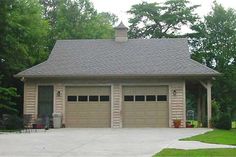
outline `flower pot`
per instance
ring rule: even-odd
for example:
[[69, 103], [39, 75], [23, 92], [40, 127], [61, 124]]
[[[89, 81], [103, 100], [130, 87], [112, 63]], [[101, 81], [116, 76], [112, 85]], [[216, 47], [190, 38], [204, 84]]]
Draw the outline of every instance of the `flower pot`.
[[174, 126], [175, 128], [179, 128], [181, 124], [181, 120], [173, 120]]

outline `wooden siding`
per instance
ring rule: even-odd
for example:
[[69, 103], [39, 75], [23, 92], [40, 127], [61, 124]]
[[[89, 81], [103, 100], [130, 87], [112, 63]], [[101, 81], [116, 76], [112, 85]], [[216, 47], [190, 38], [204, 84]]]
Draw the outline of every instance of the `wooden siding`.
[[24, 113], [25, 115], [28, 114], [34, 115], [34, 118], [38, 117], [37, 116], [37, 87], [35, 83], [25, 82], [24, 85]]
[[[121, 103], [122, 99], [122, 87], [120, 86], [127, 85], [169, 85], [169, 127], [173, 127], [173, 119], [182, 119], [182, 127], [185, 127], [185, 120], [186, 122], [185, 112], [186, 108], [185, 103], [185, 81], [182, 79], [144, 79], [138, 78], [136, 79], [78, 79], [30, 79], [25, 81], [24, 90], [24, 114], [33, 114], [37, 117], [37, 85], [43, 84], [47, 84], [54, 85], [54, 112], [58, 112], [63, 113], [63, 122], [65, 122], [65, 86], [82, 85], [112, 85], [112, 93], [111, 97], [112, 101], [111, 110], [111, 127], [116, 128], [122, 128], [122, 120], [121, 113], [122, 107]], [[56, 96], [58, 91], [61, 91], [61, 97]], [[173, 90], [176, 90], [176, 96], [173, 95]]]
[[[183, 81], [179, 82], [175, 82], [170, 84], [170, 93], [169, 91], [170, 98], [170, 115], [169, 113], [170, 118], [169, 125], [171, 127], [173, 127], [173, 120], [178, 119], [182, 120], [181, 121], [181, 127], [185, 127], [185, 123], [186, 119], [185, 114], [185, 82]], [[174, 89], [176, 91], [176, 95], [173, 94]]]
[[[64, 94], [64, 85], [62, 84], [55, 84], [54, 87], [54, 112], [57, 113], [62, 113], [63, 115], [64, 111], [64, 107], [63, 104], [64, 106], [63, 100], [64, 102], [64, 96], [63, 98]], [[58, 92], [60, 92], [60, 95], [57, 95]]]
[[121, 100], [122, 94], [121, 85], [119, 84], [114, 84], [112, 87], [112, 102], [113, 100], [112, 107], [112, 111], [111, 124], [112, 128], [120, 128], [122, 127], [121, 112], [120, 114], [121, 110]]

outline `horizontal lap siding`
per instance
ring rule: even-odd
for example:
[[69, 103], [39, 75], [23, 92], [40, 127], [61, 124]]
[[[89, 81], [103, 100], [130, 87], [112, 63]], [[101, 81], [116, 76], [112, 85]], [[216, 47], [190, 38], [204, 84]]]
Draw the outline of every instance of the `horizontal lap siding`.
[[[170, 126], [173, 127], [173, 120], [178, 119], [182, 120], [181, 121], [181, 127], [185, 127], [185, 94], [185, 82], [183, 81], [184, 82], [180, 82], [172, 83], [170, 86], [170, 118]], [[173, 91], [175, 90], [176, 91], [176, 95], [173, 95]]]
[[[57, 113], [63, 113], [64, 109], [64, 86], [63, 84], [55, 84], [54, 89], [55, 103], [54, 101], [55, 106], [53, 107], [55, 107], [54, 112]], [[56, 92], [60, 92], [60, 96], [56, 94], [58, 93]]]
[[31, 83], [25, 82], [24, 85], [24, 114], [30, 114], [34, 115], [34, 118], [38, 117], [37, 116], [36, 106], [37, 104], [36, 100], [37, 98], [37, 90], [36, 85], [35, 83]]
[[121, 110], [121, 99], [122, 95], [121, 91], [122, 93], [121, 85], [119, 84], [115, 84], [113, 85], [112, 96], [113, 100], [112, 109], [112, 118], [111, 116], [112, 120], [112, 127], [115, 128], [120, 128], [122, 127], [121, 118], [120, 112]]

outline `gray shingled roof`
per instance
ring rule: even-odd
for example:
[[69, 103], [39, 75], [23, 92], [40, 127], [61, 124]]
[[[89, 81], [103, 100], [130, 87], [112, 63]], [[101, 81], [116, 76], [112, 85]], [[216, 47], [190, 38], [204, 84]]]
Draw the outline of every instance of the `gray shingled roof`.
[[196, 76], [200, 75], [209, 76], [217, 75], [219, 73], [191, 59], [186, 39], [175, 38], [177, 39], [130, 39], [126, 42], [116, 42], [112, 40], [61, 40], [57, 41], [47, 61], [19, 73], [15, 76], [22, 77], [66, 77], [77, 76], [75, 77], [84, 76], [189, 76], [191, 75]]

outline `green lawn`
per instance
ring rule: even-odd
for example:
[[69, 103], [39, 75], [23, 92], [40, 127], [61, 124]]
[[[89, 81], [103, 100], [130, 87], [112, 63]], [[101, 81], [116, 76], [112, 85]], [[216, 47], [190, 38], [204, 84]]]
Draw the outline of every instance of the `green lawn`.
[[208, 132], [204, 134], [198, 135], [191, 137], [183, 139], [181, 140], [190, 141], [199, 141], [207, 143], [224, 144], [232, 145], [236, 145], [236, 129], [230, 129], [232, 130], [227, 131], [229, 130], [215, 130]]
[[0, 129], [0, 133], [7, 132], [18, 132], [22, 130], [10, 130], [4, 129]]
[[233, 157], [236, 155], [236, 149], [226, 148], [220, 148], [216, 149], [202, 149], [190, 150], [172, 149], [165, 149], [153, 156], [156, 157], [161, 157], [165, 156], [172, 157], [170, 156], [177, 157], [175, 156], [188, 157], [213, 157], [218, 156], [218, 157], [222, 156]]
[[[165, 149], [155, 155], [154, 156], [154, 157], [169, 156], [181, 156], [196, 157], [200, 156], [201, 157], [206, 157], [223, 156], [227, 156], [231, 157], [236, 156], [236, 149], [226, 148], [220, 148], [216, 149], [197, 149], [191, 150], [171, 149]], [[207, 143], [224, 144], [232, 145], [236, 145], [236, 129], [226, 130], [216, 130], [218, 129], [211, 131], [203, 134], [183, 139], [181, 140], [190, 141], [199, 141]]]

